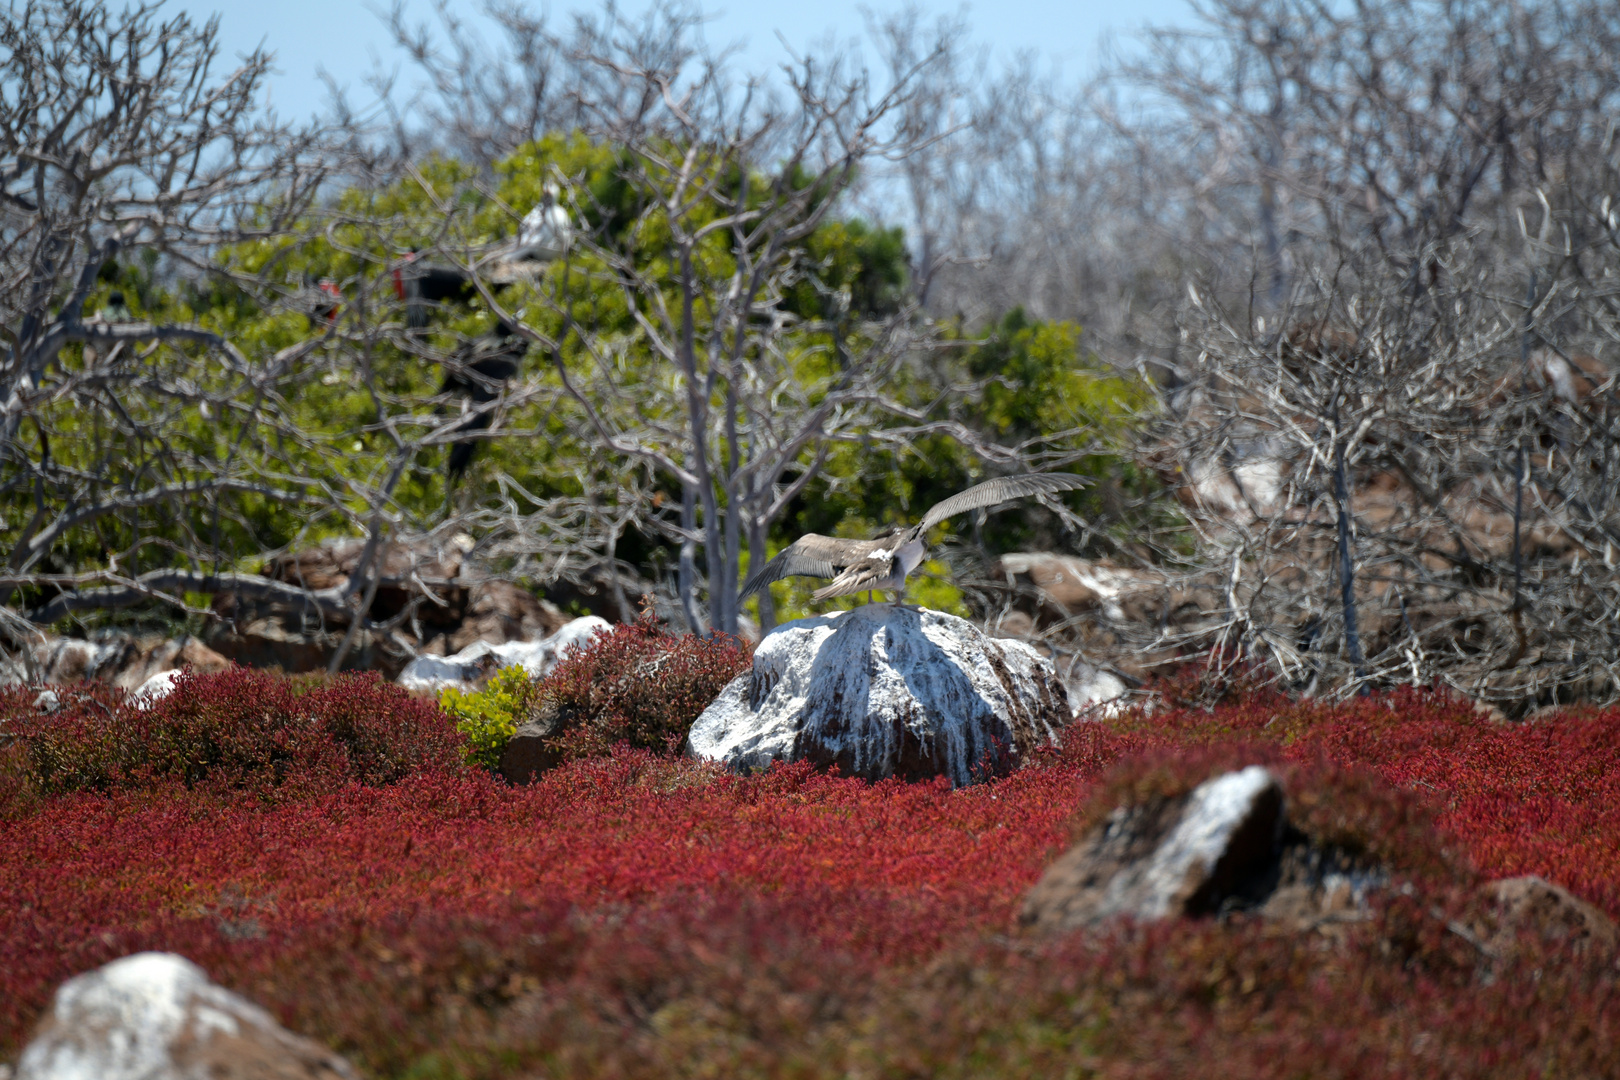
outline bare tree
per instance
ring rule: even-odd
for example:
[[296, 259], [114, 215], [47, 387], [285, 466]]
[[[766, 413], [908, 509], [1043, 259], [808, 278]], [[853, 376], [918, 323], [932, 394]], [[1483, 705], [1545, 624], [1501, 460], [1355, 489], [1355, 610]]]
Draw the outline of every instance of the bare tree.
[[[1620, 82], [1612, 51], [1620, 25], [1603, 5], [1554, 3], [1528, 8], [1386, 0], [1343, 13], [1287, 2], [1206, 4], [1202, 31], [1155, 35], [1151, 54], [1122, 73], [1155, 100], [1153, 118], [1121, 132], [1139, 147], [1158, 146], [1168, 190], [1183, 176], [1175, 225], [1201, 255], [1177, 321], [1184, 379], [1166, 435], [1176, 445], [1189, 503], [1215, 550], [1242, 553], [1245, 584], [1232, 590], [1228, 628], [1304, 685], [1443, 679], [1471, 694], [1517, 702], [1615, 694], [1610, 497], [1599, 493], [1611, 467], [1610, 366], [1597, 358], [1614, 339], [1611, 116]], [[1206, 166], [1197, 178], [1179, 164], [1188, 146]]]
[[[1074, 460], [1049, 450], [1065, 436], [1021, 447], [1001, 447], [922, 400], [902, 400], [896, 389], [902, 370], [942, 399], [975, 392], [933, 348], [936, 337], [917, 300], [933, 270], [919, 265], [911, 291], [875, 308], [854, 293], [847, 269], [816, 249], [817, 232], [845, 224], [866, 181], [894, 163], [903, 173], [945, 138], [961, 29], [947, 22], [922, 37], [893, 26], [882, 80], [838, 53], [798, 56], [774, 79], [740, 77], [727, 62], [685, 38], [697, 21], [673, 5], [640, 22], [580, 21], [566, 45], [552, 37], [547, 72], [527, 72], [530, 88], [566, 86], [577, 134], [615, 153], [611, 175], [552, 167], [549, 180], [575, 231], [567, 256], [533, 277], [533, 287], [506, 294], [470, 223], [449, 225], [430, 256], [454, 263], [475, 279], [486, 303], [525, 334], [550, 366], [508, 392], [533, 396], [554, 385], [577, 414], [565, 423], [586, 444], [680, 494], [678, 502], [641, 508], [632, 519], [677, 547], [673, 594], [690, 627], [737, 631], [742, 559], [763, 557], [770, 527], [819, 474], [836, 444], [877, 441], [904, 445], [935, 432], [966, 442], [995, 469]], [[443, 54], [415, 39], [438, 97], [427, 114], [496, 116], [491, 148], [531, 137], [532, 129], [492, 114], [460, 30], [448, 24]], [[542, 25], [505, 10], [509, 56], [530, 52]], [[616, 294], [623, 324], [579, 301], [604, 289]], [[921, 196], [931, 182], [920, 173], [910, 190]], [[457, 199], [446, 197], [446, 223], [456, 216]], [[760, 611], [767, 625], [775, 618], [767, 596]], [[519, 204], [509, 210], [509, 228], [527, 209]]]
[[[183, 14], [164, 20], [151, 5], [115, 14], [96, 4], [49, 0], [0, 13], [0, 176], [0, 322], [6, 337], [0, 385], [0, 478], [10, 540], [5, 593], [30, 582], [67, 536], [113, 516], [158, 512], [241, 493], [291, 501], [302, 499], [308, 478], [271, 472], [239, 455], [204, 456], [182, 436], [181, 413], [214, 417], [239, 444], [260, 424], [266, 388], [303, 347], [255, 362], [218, 333], [193, 323], [136, 318], [123, 303], [86, 312], [105, 270], [140, 252], [154, 269], [199, 267], [221, 243], [274, 235], [310, 201], [328, 168], [314, 132], [291, 129], [260, 113], [257, 96], [270, 59], [257, 52], [236, 69], [218, 73], [217, 24], [195, 25]], [[100, 570], [77, 566], [68, 577], [118, 581], [119, 587], [157, 596], [166, 586], [127, 576], [140, 541]]]
[[[736, 633], [740, 614], [737, 594], [743, 550], [764, 554], [767, 528], [818, 473], [834, 440], [859, 438], [887, 408], [886, 392], [896, 367], [926, 335], [905, 305], [881, 320], [851, 323], [850, 299], [809, 251], [809, 239], [832, 215], [865, 162], [902, 149], [905, 137], [884, 127], [910, 92], [910, 72], [881, 87], [834, 61], [802, 60], [792, 74], [787, 101], [773, 104], [755, 83], [734, 88], [718, 65], [706, 64], [694, 75], [677, 68], [644, 67], [606, 55], [592, 58], [627, 81], [642, 81], [649, 113], [618, 119], [603, 133], [622, 156], [616, 179], [628, 187], [635, 217], [577, 237], [571, 265], [617, 290], [635, 325], [627, 340], [575, 315], [566, 276], [553, 277], [552, 307], [562, 316], [558, 337], [535, 337], [553, 361], [555, 375], [602, 447], [677, 483], [682, 493], [678, 520], [664, 522], [680, 546], [676, 593], [690, 626]], [[631, 390], [614, 379], [625, 348], [643, 350], [662, 373]], [[589, 190], [577, 179], [563, 177], [568, 202], [579, 221], [594, 217]], [[793, 300], [809, 286], [814, 310], [795, 310]], [[707, 611], [699, 611], [698, 588], [707, 580]], [[569, 350], [580, 358], [577, 368], [564, 361]]]
[[387, 18], [388, 31], [419, 82], [401, 87], [396, 73], [377, 72], [369, 82], [388, 114], [393, 147], [402, 160], [417, 157], [425, 150], [443, 150], [483, 168], [547, 134], [579, 130], [597, 133], [647, 121], [658, 109], [659, 88], [635, 76], [636, 71], [680, 72], [690, 67], [703, 51], [698, 36], [704, 21], [700, 9], [682, 2], [654, 3], [635, 19], [612, 2], [593, 11], [571, 13], [564, 28], [553, 28], [547, 16], [516, 0], [492, 0], [481, 7], [499, 31], [493, 41], [478, 33], [451, 4], [440, 1], [433, 22], [410, 23], [404, 3], [395, 2]]

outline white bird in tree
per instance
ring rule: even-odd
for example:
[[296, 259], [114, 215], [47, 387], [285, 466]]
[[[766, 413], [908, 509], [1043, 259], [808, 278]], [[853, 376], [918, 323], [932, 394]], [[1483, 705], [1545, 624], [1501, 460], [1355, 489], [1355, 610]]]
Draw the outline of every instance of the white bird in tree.
[[1072, 474], [1024, 474], [990, 480], [946, 499], [932, 507], [914, 527], [896, 530], [875, 540], [855, 540], [808, 533], [783, 550], [745, 581], [740, 595], [743, 599], [779, 579], [791, 576], [832, 577], [831, 583], [811, 594], [815, 601], [865, 591], [890, 590], [903, 600], [907, 575], [924, 560], [927, 532], [942, 521], [969, 510], [992, 507], [1017, 498], [1058, 493], [1083, 487], [1088, 481]]

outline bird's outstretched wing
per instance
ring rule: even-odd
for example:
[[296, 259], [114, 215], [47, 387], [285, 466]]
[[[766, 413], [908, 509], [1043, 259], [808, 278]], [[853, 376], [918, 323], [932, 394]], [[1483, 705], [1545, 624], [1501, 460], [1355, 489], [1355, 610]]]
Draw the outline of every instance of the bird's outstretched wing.
[[803, 536], [779, 553], [744, 582], [739, 598], [747, 597], [772, 582], [791, 576], [833, 577], [841, 570], [885, 545], [886, 541], [858, 540], [829, 537], [811, 533]]
[[920, 536], [942, 521], [969, 510], [994, 506], [1016, 498], [1072, 490], [1085, 486], [1089, 480], [1072, 474], [1047, 473], [1043, 474], [1028, 474], [992, 479], [944, 500], [930, 509], [916, 528], [915, 534]]

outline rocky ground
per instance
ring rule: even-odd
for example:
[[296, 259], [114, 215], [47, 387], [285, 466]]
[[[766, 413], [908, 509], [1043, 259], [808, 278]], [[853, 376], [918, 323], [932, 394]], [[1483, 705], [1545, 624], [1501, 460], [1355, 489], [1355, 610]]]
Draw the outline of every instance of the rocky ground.
[[1614, 1075], [1613, 1033], [1620, 1029], [1620, 712], [1564, 712], [1509, 725], [1443, 694], [1408, 691], [1335, 706], [1240, 690], [1213, 708], [1161, 682], [1155, 707], [1070, 713], [1056, 671], [1038, 651], [947, 616], [877, 605], [784, 628], [735, 677], [650, 622], [598, 633], [540, 686], [567, 703], [550, 730], [575, 736], [519, 785], [467, 763], [463, 743], [431, 700], [364, 677], [295, 682], [241, 668], [182, 678], [168, 696], [140, 702], [92, 685], [64, 690], [48, 712], [23, 688], [0, 694], [0, 1060], [20, 1078], [234, 1076], [1127, 1075], [1285, 1077]]

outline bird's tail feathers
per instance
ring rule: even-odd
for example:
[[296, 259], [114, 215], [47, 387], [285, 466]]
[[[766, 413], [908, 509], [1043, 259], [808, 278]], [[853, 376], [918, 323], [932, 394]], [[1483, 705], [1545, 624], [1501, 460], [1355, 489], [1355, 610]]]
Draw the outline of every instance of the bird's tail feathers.
[[819, 601], [834, 598], [840, 596], [869, 591], [880, 587], [863, 580], [857, 579], [844, 580], [839, 579], [812, 593], [812, 600]]

